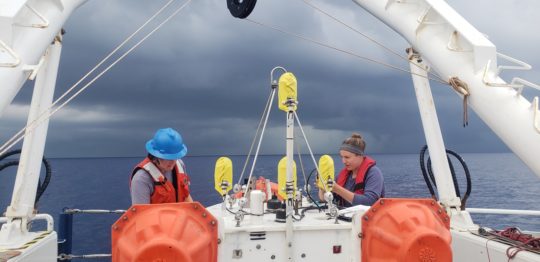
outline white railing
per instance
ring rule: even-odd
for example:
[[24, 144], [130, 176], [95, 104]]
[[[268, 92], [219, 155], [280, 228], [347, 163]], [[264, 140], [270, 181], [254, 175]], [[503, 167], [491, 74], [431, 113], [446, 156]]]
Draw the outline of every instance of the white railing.
[[478, 208], [466, 208], [466, 212], [467, 211], [472, 214], [488, 214], [509, 215], [521, 215], [536, 216], [540, 216], [540, 211], [532, 210], [522, 210], [502, 209], [498, 209]]

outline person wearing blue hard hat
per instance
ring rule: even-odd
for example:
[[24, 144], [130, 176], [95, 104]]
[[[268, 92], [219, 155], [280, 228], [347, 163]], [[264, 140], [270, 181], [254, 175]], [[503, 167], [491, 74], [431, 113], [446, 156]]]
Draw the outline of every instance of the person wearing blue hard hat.
[[171, 128], [158, 129], [153, 137], [146, 144], [147, 157], [136, 166], [132, 172], [130, 183], [130, 189], [132, 204], [152, 204], [182, 202], [192, 202], [193, 200], [190, 194], [189, 186], [190, 182], [185, 166], [181, 159], [187, 154], [187, 148], [183, 141], [182, 136], [175, 130]]

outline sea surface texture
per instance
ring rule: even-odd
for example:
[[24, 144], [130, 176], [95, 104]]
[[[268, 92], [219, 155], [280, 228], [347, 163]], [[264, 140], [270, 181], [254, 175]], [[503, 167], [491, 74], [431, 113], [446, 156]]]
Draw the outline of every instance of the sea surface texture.
[[[49, 159], [53, 170], [51, 182], [38, 204], [38, 212], [51, 214], [55, 219], [55, 227], [58, 227], [58, 215], [64, 207], [82, 209], [104, 209], [108, 210], [125, 209], [130, 207], [129, 181], [132, 168], [141, 160], [142, 158], [67, 158]], [[493, 154], [462, 154], [471, 173], [472, 185], [472, 192], [467, 203], [467, 207], [513, 209], [540, 210], [540, 179], [536, 176], [516, 157], [510, 153], [495, 153]], [[418, 154], [386, 154], [373, 156], [384, 175], [387, 197], [412, 198], [427, 198], [431, 196], [421, 174]], [[77, 255], [103, 253], [110, 253], [110, 227], [120, 215], [116, 214], [81, 214], [74, 217], [73, 242], [73, 254]], [[213, 181], [214, 165], [219, 156], [189, 156], [184, 158], [191, 181], [192, 198], [206, 206], [220, 202], [220, 197], [214, 189]], [[511, 226], [517, 226], [525, 230], [540, 231], [540, 217], [524, 216], [473, 215], [474, 221], [480, 225], [500, 229]], [[10, 201], [17, 168], [9, 167], [0, 172], [0, 209], [2, 214]], [[259, 156], [253, 174], [277, 181], [277, 165], [282, 156]], [[303, 187], [305, 179], [315, 167], [310, 156], [304, 155], [301, 160], [296, 159], [299, 186]], [[232, 156], [235, 182], [240, 178], [246, 156]], [[460, 187], [461, 195], [464, 195], [466, 182], [462, 168], [457, 161], [453, 161]], [[340, 157], [334, 154], [336, 173], [342, 168]], [[249, 162], [244, 173], [244, 179], [249, 175], [251, 167]], [[309, 184], [315, 183], [313, 176]], [[44, 226], [39, 224], [34, 227]]]

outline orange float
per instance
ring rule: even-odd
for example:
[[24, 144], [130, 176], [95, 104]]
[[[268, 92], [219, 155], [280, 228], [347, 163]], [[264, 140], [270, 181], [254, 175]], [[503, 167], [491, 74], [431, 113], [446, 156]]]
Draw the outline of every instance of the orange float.
[[134, 205], [112, 225], [112, 261], [158, 261], [207, 262], [217, 262], [217, 246], [218, 242], [217, 233], [218, 228], [217, 221], [199, 202], [191, 203], [177, 203], [142, 205]]
[[[261, 176], [261, 177], [258, 178], [255, 183], [256, 190], [261, 190], [266, 196], [266, 183], [267, 183], [265, 178]], [[278, 184], [273, 182], [270, 182], [270, 186], [272, 195], [276, 195], [280, 201], [283, 201], [283, 199], [278, 193]], [[242, 197], [243, 191], [237, 191], [234, 196], [235, 198], [239, 198]], [[268, 199], [268, 197], [265, 197], [265, 199]]]
[[362, 238], [361, 243], [362, 261], [394, 261], [407, 262], [427, 261], [452, 262], [450, 223], [450, 219], [442, 207], [435, 201], [431, 199], [379, 199], [362, 217]]

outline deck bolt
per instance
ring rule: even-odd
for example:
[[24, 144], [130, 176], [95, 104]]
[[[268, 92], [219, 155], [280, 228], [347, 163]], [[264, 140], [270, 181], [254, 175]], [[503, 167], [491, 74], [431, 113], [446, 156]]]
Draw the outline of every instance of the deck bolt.
[[118, 226], [117, 225], [113, 225], [113, 229], [116, 230], [118, 230]]
[[129, 218], [126, 216], [125, 216], [121, 219], [126, 220]]
[[218, 245], [219, 244], [221, 244], [221, 239], [219, 237], [217, 240]]
[[203, 212], [202, 215], [202, 217], [206, 217], [207, 215], [207, 214]]
[[382, 199], [380, 201], [381, 206], [382, 205], [386, 202]]
[[209, 223], [213, 226], [215, 226], [216, 222], [217, 221], [213, 220]]
[[364, 220], [367, 221], [368, 221], [369, 217], [368, 216], [364, 216]]
[[363, 237], [363, 233], [359, 232], [361, 233], [358, 233], [358, 238], [362, 239]]
[[131, 210], [132, 212], [136, 212], [136, 208], [134, 206]]

